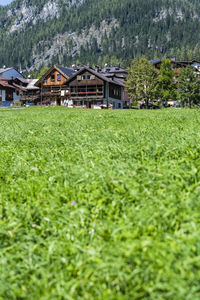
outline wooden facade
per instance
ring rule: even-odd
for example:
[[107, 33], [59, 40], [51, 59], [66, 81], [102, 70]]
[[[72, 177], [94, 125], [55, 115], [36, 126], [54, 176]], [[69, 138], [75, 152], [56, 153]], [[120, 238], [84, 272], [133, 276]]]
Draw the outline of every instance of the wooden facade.
[[124, 86], [123, 82], [126, 78], [124, 74], [117, 73], [122, 71], [117, 69], [116, 73], [105, 73], [100, 69], [96, 70], [87, 66], [67, 68], [57, 66], [53, 66], [40, 78], [36, 84], [40, 89], [41, 94], [39, 104], [50, 105], [65, 105], [71, 107], [100, 108], [123, 108]]
[[55, 65], [49, 69], [38, 81], [36, 84], [36, 86], [40, 87], [40, 104], [62, 105], [65, 97], [68, 93], [68, 89], [63, 88], [63, 83], [75, 72], [72, 68], [68, 68], [60, 67]]
[[84, 67], [78, 72], [73, 75], [65, 84], [66, 88], [69, 88], [69, 93], [68, 100], [70, 104], [76, 107], [95, 108], [110, 108], [108, 107], [117, 108], [123, 108], [123, 84], [118, 82], [114, 82], [114, 79], [108, 78], [99, 72], [87, 67]]
[[0, 100], [1, 104], [3, 102], [9, 101], [9, 102], [14, 100], [14, 97], [15, 89], [10, 83], [8, 79], [1, 78], [0, 81]]
[[87, 71], [83, 71], [78, 75], [73, 80], [69, 82], [68, 86], [70, 90], [70, 98], [72, 102], [73, 100], [73, 105], [78, 106], [80, 106], [88, 108], [92, 108], [96, 105], [100, 105], [103, 104], [103, 100], [105, 93], [103, 80], [94, 75]]

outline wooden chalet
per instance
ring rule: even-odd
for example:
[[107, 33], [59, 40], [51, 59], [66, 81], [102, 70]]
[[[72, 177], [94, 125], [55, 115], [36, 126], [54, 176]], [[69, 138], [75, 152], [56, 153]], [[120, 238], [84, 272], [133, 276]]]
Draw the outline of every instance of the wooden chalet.
[[14, 78], [16, 79], [10, 78], [11, 79], [4, 78], [0, 78], [0, 105], [3, 106], [12, 106], [15, 101], [19, 105], [23, 105], [32, 103], [33, 104], [37, 104], [37, 103], [40, 99], [40, 92], [39, 88], [34, 86], [34, 83], [38, 80], [32, 79], [25, 79], [21, 77], [19, 78]]
[[68, 96], [66, 100], [68, 106], [99, 109], [100, 108], [123, 108], [123, 103], [124, 87], [123, 80], [117, 77], [113, 74], [107, 74], [103, 72], [95, 70], [91, 68], [85, 66], [78, 71], [69, 78], [64, 84], [65, 89], [68, 90]]
[[190, 66], [194, 68], [194, 71], [195, 77], [200, 78], [200, 62], [196, 60], [191, 60], [193, 61], [180, 61], [179, 63], [183, 66], [185, 67]]
[[[179, 70], [180, 70], [180, 68], [187, 66], [181, 62], [176, 61], [174, 58], [171, 58], [170, 61], [171, 61], [171, 65], [172, 69], [176, 70], [174, 71]], [[167, 59], [168, 58], [164, 58], [160, 59], [152, 60], [150, 62], [154, 65], [156, 69], [160, 70], [161, 65], [163, 60]]]
[[[179, 73], [180, 69], [184, 67], [190, 66], [194, 68], [196, 73], [200, 72], [200, 62], [196, 60], [188, 61], [176, 61], [175, 58], [171, 58], [170, 61], [171, 61], [171, 65], [172, 69], [174, 69], [176, 73]], [[161, 64], [164, 59], [166, 59], [167, 58], [163, 58], [161, 59], [153, 60], [149, 61], [154, 65], [156, 69], [160, 70]]]
[[40, 91], [39, 87], [36, 87], [35, 84], [38, 80], [39, 79], [32, 79], [16, 78], [13, 83], [13, 86], [17, 89], [19, 90], [20, 98], [22, 105], [31, 103], [36, 104], [40, 101]]
[[[104, 76], [112, 78], [116, 78], [114, 79], [117, 80], [121, 81], [121, 83], [124, 83], [128, 75], [128, 73], [127, 69], [120, 67], [120, 65], [116, 66], [111, 66], [107, 65], [102, 69], [100, 70], [101, 74], [102, 72]], [[131, 100], [128, 94], [126, 87], [124, 85], [123, 98], [123, 108], [129, 108], [131, 103]]]
[[14, 99], [15, 99], [16, 95], [14, 86], [11, 84], [9, 79], [1, 78], [0, 79], [0, 106], [10, 106]]
[[40, 88], [40, 104], [62, 105], [63, 105], [64, 99], [67, 95], [68, 91], [68, 89], [63, 89], [63, 83], [65, 83], [76, 71], [76, 69], [72, 68], [66, 68], [61, 66], [53, 65], [48, 71], [43, 74], [41, 78], [37, 81], [35, 85]]

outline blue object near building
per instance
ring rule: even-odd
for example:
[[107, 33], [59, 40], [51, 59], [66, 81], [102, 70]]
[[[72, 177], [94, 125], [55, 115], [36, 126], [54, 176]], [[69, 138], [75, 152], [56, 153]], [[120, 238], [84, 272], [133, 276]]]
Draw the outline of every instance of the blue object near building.
[[4, 101], [0, 102], [0, 107], [11, 107], [13, 102], [14, 101]]
[[25, 77], [16, 70], [17, 69], [11, 68], [0, 68], [0, 79], [1, 77], [4, 78], [9, 79], [11, 78], [16, 79], [17, 77], [19, 78], [23, 78]]

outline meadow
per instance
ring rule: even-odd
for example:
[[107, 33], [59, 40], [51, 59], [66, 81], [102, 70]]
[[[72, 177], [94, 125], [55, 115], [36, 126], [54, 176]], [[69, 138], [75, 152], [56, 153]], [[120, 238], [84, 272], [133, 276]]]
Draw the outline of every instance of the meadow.
[[80, 300], [91, 299], [97, 300], [150, 299], [190, 300], [200, 299], [200, 110], [172, 109], [149, 111], [119, 110], [105, 111], [69, 109], [60, 107], [45, 108], [8, 109], [0, 112], [0, 299]]

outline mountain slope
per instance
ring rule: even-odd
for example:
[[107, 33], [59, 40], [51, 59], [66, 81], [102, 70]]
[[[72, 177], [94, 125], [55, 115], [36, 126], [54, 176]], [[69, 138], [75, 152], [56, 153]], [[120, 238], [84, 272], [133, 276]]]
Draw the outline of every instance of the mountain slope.
[[122, 62], [127, 63], [134, 57], [144, 55], [150, 58], [168, 55], [172, 56], [176, 55], [178, 59], [200, 59], [200, 0], [120, 0], [76, 0], [15, 0], [10, 6], [0, 8], [0, 65], [10, 65], [21, 66], [28, 71], [35, 69], [40, 69], [42, 65], [50, 65], [54, 63], [69, 65], [73, 63], [98, 64]]

